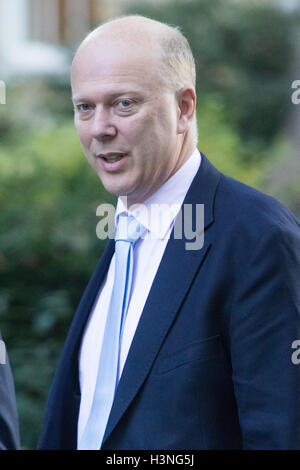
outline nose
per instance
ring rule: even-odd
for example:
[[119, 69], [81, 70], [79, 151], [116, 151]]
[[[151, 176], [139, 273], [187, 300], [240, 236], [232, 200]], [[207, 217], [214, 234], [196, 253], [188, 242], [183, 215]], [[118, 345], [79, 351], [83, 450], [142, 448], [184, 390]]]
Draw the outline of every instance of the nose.
[[100, 139], [109, 139], [115, 137], [117, 133], [117, 128], [113, 123], [110, 114], [109, 110], [102, 107], [100, 108], [96, 108], [93, 118], [91, 129], [91, 134], [93, 138]]

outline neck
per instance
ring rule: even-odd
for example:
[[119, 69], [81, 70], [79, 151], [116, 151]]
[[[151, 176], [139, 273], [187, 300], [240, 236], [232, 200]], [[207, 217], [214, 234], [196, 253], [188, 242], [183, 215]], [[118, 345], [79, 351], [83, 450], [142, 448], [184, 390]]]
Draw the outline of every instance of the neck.
[[183, 136], [183, 140], [177, 163], [169, 176], [169, 178], [172, 176], [182, 167], [192, 154], [196, 147], [196, 144], [192, 136], [187, 133]]

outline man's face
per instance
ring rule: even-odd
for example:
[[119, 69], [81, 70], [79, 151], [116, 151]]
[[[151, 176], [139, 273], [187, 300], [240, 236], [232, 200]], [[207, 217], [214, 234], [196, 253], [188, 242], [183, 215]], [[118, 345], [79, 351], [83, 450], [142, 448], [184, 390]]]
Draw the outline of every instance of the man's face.
[[134, 48], [130, 46], [107, 41], [101, 45], [88, 45], [74, 61], [71, 78], [75, 113], [75, 125], [83, 147], [86, 158], [108, 191], [116, 195], [127, 195], [129, 204], [142, 202], [159, 188], [180, 167], [180, 143], [177, 125], [180, 112], [174, 92], [163, 85], [160, 76], [160, 62], [157, 54], [140, 47]]

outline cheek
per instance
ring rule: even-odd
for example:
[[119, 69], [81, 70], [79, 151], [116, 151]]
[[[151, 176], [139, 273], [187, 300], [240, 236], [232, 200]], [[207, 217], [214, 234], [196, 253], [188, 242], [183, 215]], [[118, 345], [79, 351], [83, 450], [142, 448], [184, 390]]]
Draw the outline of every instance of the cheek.
[[[134, 131], [134, 138], [137, 145], [141, 151], [144, 158], [142, 158], [143, 162], [147, 156], [151, 155], [151, 159], [153, 159], [153, 151], [156, 155], [158, 149], [156, 148], [159, 146], [159, 142], [161, 142], [161, 129], [157, 122], [159, 122], [157, 117], [153, 117], [153, 118], [149, 116], [148, 118], [144, 120], [142, 124], [137, 127]], [[147, 164], [147, 160], [145, 163]]]
[[142, 140], [146, 125], [145, 124], [145, 119], [139, 119], [138, 117], [134, 117], [130, 119], [129, 119], [125, 122], [124, 122], [119, 125], [119, 129], [120, 133], [124, 135], [126, 138], [134, 143], [134, 142], [138, 143], [139, 140]]

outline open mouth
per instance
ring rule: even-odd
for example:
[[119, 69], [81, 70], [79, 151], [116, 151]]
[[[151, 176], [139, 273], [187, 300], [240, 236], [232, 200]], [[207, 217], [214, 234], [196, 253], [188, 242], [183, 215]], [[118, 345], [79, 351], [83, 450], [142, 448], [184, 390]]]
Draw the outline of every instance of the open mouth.
[[110, 163], [114, 163], [121, 160], [126, 155], [125, 153], [117, 152], [111, 152], [109, 153], [97, 154], [97, 157], [100, 158], [106, 162]]
[[121, 160], [125, 155], [126, 154], [118, 154], [120, 155], [110, 156], [106, 156], [100, 157], [108, 163], [115, 163]]
[[101, 154], [97, 154], [97, 157], [100, 161], [104, 170], [111, 172], [112, 171], [116, 171], [121, 169], [125, 163], [126, 161], [127, 154], [123, 153], [119, 153], [111, 152], [112, 153]]

